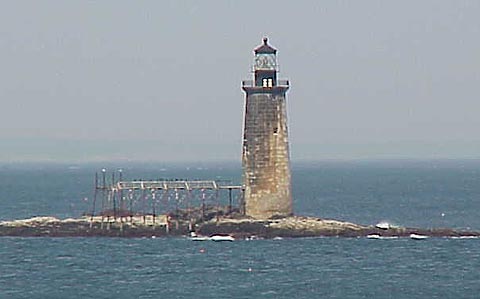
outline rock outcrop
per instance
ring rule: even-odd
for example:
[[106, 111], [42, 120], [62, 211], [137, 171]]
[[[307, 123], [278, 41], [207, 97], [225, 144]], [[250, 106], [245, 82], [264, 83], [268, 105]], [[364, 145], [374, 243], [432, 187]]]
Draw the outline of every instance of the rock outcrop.
[[228, 234], [237, 238], [270, 238], [281, 237], [285, 238], [306, 237], [408, 237], [412, 234], [434, 237], [480, 237], [480, 232], [472, 231], [459, 231], [447, 228], [424, 229], [418, 228], [392, 227], [384, 229], [373, 226], [367, 226], [335, 220], [296, 216], [274, 219], [266, 219], [262, 220], [249, 218], [213, 218], [207, 221], [194, 224], [188, 221], [166, 217], [154, 217], [150, 215], [116, 219], [109, 217], [84, 217], [76, 219], [71, 218], [62, 220], [54, 217], [37, 217], [26, 219], [0, 222], [0, 236], [43, 237], [160, 237], [188, 235], [190, 231], [194, 230], [200, 235]]

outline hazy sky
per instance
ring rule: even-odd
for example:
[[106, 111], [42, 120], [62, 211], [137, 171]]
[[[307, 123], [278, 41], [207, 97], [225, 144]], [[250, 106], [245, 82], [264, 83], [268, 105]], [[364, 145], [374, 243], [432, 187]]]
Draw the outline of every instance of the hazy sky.
[[35, 160], [79, 161], [94, 160], [118, 160], [195, 161], [240, 159], [244, 93], [240, 87], [241, 80], [251, 78], [252, 51], [266, 34], [272, 45], [278, 49], [281, 77], [290, 79], [292, 86], [287, 95], [291, 153], [292, 159], [385, 158], [480, 158], [480, 1], [174, 1], [1, 1], [0, 14], [0, 161]]

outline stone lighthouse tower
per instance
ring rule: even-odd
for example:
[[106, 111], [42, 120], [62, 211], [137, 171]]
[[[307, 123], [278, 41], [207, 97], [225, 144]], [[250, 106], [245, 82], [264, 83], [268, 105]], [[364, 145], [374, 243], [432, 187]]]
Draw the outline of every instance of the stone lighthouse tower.
[[244, 119], [243, 146], [242, 161], [245, 192], [245, 215], [257, 218], [269, 218], [273, 216], [287, 216], [293, 214], [292, 203], [287, 122], [286, 103], [286, 93], [289, 88], [289, 80], [277, 80], [278, 69], [276, 55], [277, 50], [269, 45], [267, 38], [263, 38], [263, 44], [254, 49], [253, 80], [242, 81], [242, 88], [246, 93]]

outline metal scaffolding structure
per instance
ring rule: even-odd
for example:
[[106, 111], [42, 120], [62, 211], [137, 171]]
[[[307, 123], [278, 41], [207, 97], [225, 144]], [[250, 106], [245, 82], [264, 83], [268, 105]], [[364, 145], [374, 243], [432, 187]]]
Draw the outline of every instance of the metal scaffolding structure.
[[121, 171], [117, 181], [113, 173], [111, 179], [107, 180], [106, 170], [102, 170], [100, 179], [97, 172], [95, 176], [95, 183], [93, 203], [91, 213], [91, 219], [100, 216], [102, 221], [133, 221], [134, 217], [141, 217], [145, 223], [148, 217], [154, 225], [157, 218], [162, 215], [166, 215], [170, 218], [176, 219], [180, 218], [189, 220], [193, 222], [235, 213], [244, 213], [243, 187], [239, 185], [233, 185], [226, 181], [204, 180], [181, 180], [177, 179], [167, 180], [139, 180], [127, 181], [123, 180]]

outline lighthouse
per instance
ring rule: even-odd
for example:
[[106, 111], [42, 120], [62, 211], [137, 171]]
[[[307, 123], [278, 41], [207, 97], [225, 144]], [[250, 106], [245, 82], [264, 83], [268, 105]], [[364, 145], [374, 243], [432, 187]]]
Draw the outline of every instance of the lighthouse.
[[246, 94], [245, 98], [244, 115], [242, 159], [244, 192], [245, 215], [259, 219], [288, 216], [293, 214], [291, 188], [291, 181], [286, 104], [286, 93], [289, 88], [289, 80], [278, 80], [277, 50], [268, 44], [268, 39], [264, 38], [262, 44], [254, 49], [253, 80], [242, 81], [242, 88]]

